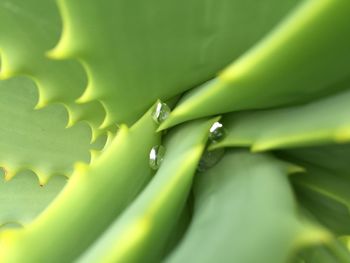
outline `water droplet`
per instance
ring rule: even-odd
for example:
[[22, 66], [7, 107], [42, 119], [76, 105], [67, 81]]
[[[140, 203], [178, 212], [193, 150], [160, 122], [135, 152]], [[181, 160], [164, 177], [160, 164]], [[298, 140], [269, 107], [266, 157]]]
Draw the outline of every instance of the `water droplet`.
[[152, 148], [149, 155], [149, 164], [152, 169], [155, 170], [159, 169], [160, 166], [164, 158], [165, 152], [165, 147], [161, 145], [157, 145], [153, 147]]
[[167, 119], [171, 111], [169, 107], [166, 103], [160, 102], [158, 103], [157, 103], [152, 113], [152, 116], [155, 122], [158, 124], [162, 123], [163, 121]]
[[224, 148], [220, 148], [212, 151], [205, 151], [202, 156], [199, 162], [199, 164], [197, 168], [197, 171], [202, 172], [204, 172], [217, 164], [223, 156], [225, 151]]
[[216, 122], [211, 126], [209, 135], [209, 139], [212, 143], [216, 143], [223, 139], [225, 137], [226, 133], [225, 128], [224, 130], [223, 124], [219, 122]]

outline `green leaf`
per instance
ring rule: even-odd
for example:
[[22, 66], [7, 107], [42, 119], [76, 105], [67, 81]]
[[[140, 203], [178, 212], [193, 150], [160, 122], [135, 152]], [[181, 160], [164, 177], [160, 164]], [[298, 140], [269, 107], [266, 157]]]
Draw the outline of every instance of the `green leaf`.
[[241, 151], [229, 151], [217, 165], [204, 173], [199, 173], [195, 186], [195, 203], [193, 220], [186, 235], [181, 243], [166, 262], [243, 262], [279, 263], [286, 262], [295, 250], [307, 244], [329, 240], [330, 236], [326, 231], [305, 221], [300, 219], [296, 211], [296, 206], [288, 180], [287, 174], [291, 166], [266, 155], [256, 155]]
[[[298, 203], [302, 206], [306, 208], [318, 221], [329, 229], [337, 235], [345, 235], [350, 233], [350, 228], [349, 224], [350, 220], [349, 210], [345, 203], [340, 200], [333, 198], [329, 194], [325, 193], [324, 189], [316, 189], [317, 186], [312, 184], [305, 184], [297, 181], [295, 184], [295, 189], [298, 199]], [[300, 175], [303, 176], [308, 177], [308, 174], [304, 175]]]
[[63, 20], [63, 33], [59, 43], [49, 56], [56, 58], [75, 58], [82, 62], [88, 73], [89, 85], [79, 101], [85, 102], [97, 99], [101, 100], [107, 110], [107, 117], [104, 122], [104, 127], [113, 123], [132, 123], [149, 107], [158, 99], [166, 100], [211, 78], [221, 69], [250, 47], [278, 22], [296, 2], [291, 0], [285, 1], [271, 0], [262, 2], [222, 0], [209, 2], [195, 0], [167, 1], [110, 1], [80, 0], [76, 1], [58, 0]]
[[[334, 238], [328, 242], [312, 246], [308, 246], [299, 251], [290, 262], [301, 263], [328, 263], [333, 262], [346, 263], [350, 262], [350, 255], [349, 251], [343, 242], [338, 238]], [[306, 218], [315, 224], [319, 224], [318, 218], [315, 217], [315, 214], [312, 214], [310, 210], [306, 209], [305, 210], [305, 206], [301, 207], [300, 211], [303, 215]], [[313, 199], [317, 200], [318, 196], [316, 195]], [[329, 214], [330, 218], [333, 215]], [[297, 194], [300, 194], [299, 190]], [[297, 196], [300, 198], [300, 195]]]
[[61, 190], [64, 186], [67, 180], [68, 179], [61, 176], [55, 176], [44, 186], [39, 186], [36, 176], [32, 173], [25, 171], [8, 182], [4, 180], [0, 180], [0, 226], [9, 223], [17, 223], [25, 226], [38, 216], [48, 205]]
[[215, 79], [191, 91], [183, 98], [178, 106], [160, 128], [164, 129], [179, 123], [196, 118], [240, 110], [268, 108], [304, 102], [348, 88], [350, 73], [350, 27], [350, 17], [348, 12], [350, 5], [349, 0], [307, 0], [298, 9], [289, 16], [264, 39], [228, 67]]
[[298, 263], [346, 263], [350, 262], [349, 252], [345, 249], [345, 247], [338, 241], [339, 242], [334, 241], [331, 245], [327, 246], [319, 246], [310, 248], [303, 252], [300, 258], [300, 260], [304, 260], [302, 261], [295, 261]]
[[227, 136], [220, 142], [212, 145], [212, 149], [223, 147], [248, 146], [254, 151], [262, 151], [274, 149], [281, 149], [311, 145], [315, 146], [321, 144], [345, 142], [350, 140], [350, 121], [348, 116], [350, 115], [350, 91], [346, 91], [305, 105], [300, 105], [286, 108], [228, 114], [222, 121], [227, 132]]
[[164, 160], [152, 181], [138, 197], [129, 207], [107, 230], [103, 236], [96, 241], [78, 261], [79, 262], [159, 262], [162, 256], [170, 234], [180, 216], [191, 187], [193, 177], [200, 158], [205, 147], [210, 127], [216, 120], [195, 121], [170, 132], [164, 145], [166, 150]]
[[193, 201], [192, 190], [190, 193], [187, 201], [180, 217], [177, 221], [176, 224], [172, 230], [171, 234], [170, 234], [166, 244], [162, 258], [166, 258], [181, 242], [190, 224], [192, 219]]
[[349, 212], [350, 204], [350, 196], [349, 192], [350, 182], [350, 164], [349, 160], [350, 148], [350, 144], [345, 145], [334, 145], [291, 150], [285, 152], [281, 152], [280, 155], [304, 167], [306, 172], [292, 177], [298, 196], [300, 203], [313, 213], [319, 221], [331, 229], [338, 235], [350, 235], [350, 216]]
[[89, 162], [92, 145], [90, 144], [91, 132], [89, 127], [82, 123], [70, 129], [65, 129], [65, 124], [67, 120], [67, 114], [64, 108], [59, 105], [53, 105], [41, 110], [33, 110], [37, 97], [37, 93], [34, 84], [28, 78], [15, 78], [5, 81], [0, 81], [0, 121], [1, 125], [0, 134], [0, 166], [4, 168], [6, 172], [6, 178], [11, 179], [18, 171], [27, 169], [31, 170], [37, 174], [41, 184], [45, 184], [52, 175], [57, 174], [69, 176], [73, 168], [73, 164], [77, 161]]
[[54, 46], [59, 37], [61, 29], [61, 23], [55, 0], [1, 0], [0, 5], [0, 48], [1, 62], [0, 79], [6, 79], [20, 75], [26, 75], [33, 79], [39, 91], [39, 96], [36, 105], [37, 108], [41, 108], [50, 103], [58, 102], [64, 103], [67, 108], [70, 115], [69, 120], [69, 126], [84, 118], [89, 123], [98, 137], [97, 128], [101, 123], [105, 115], [105, 111], [100, 103], [96, 101], [85, 105], [75, 105], [74, 100], [78, 98], [83, 92], [86, 86], [86, 75], [82, 67], [76, 61], [52, 61], [45, 56], [45, 52]]
[[160, 134], [155, 132], [157, 126], [151, 115], [150, 110], [130, 129], [125, 126], [121, 126], [116, 136], [111, 143], [91, 165], [77, 165], [71, 178], [62, 192], [40, 216], [23, 230], [9, 230], [3, 231], [0, 240], [0, 262], [20, 263], [25, 262], [48, 262], [52, 263], [71, 262], [83, 252], [134, 199], [151, 178], [153, 172], [149, 166], [148, 156], [152, 147], [160, 143]]
[[313, 147], [306, 147], [298, 149], [291, 149], [277, 152], [281, 157], [289, 159], [295, 162], [301, 163], [303, 165], [307, 165], [307, 164], [319, 167], [331, 171], [338, 173], [349, 173], [350, 163], [350, 144], [333, 145], [331, 144], [329, 145]]

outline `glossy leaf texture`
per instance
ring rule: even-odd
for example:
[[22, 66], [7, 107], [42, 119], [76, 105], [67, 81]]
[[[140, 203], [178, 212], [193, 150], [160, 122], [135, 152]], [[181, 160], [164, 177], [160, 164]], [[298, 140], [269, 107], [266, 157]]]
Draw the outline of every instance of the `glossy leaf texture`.
[[166, 150], [163, 162], [152, 180], [138, 197], [118, 219], [110, 226], [102, 237], [98, 239], [94, 245], [85, 252], [77, 262], [159, 262], [164, 254], [165, 249], [169, 238], [179, 219], [192, 185], [192, 180], [201, 156], [205, 148], [210, 127], [216, 120], [203, 120], [192, 122], [169, 132], [164, 143], [164, 146]]
[[[22, 230], [6, 230], [1, 233], [0, 244], [0, 261], [13, 263], [26, 261], [33, 262], [70, 262], [81, 254], [134, 199], [151, 178], [153, 172], [149, 166], [148, 154], [151, 148], [160, 143], [160, 134], [155, 132], [157, 126], [149, 111], [130, 129], [122, 125], [118, 133], [109, 146], [91, 165], [78, 164], [66, 187], [48, 208], [32, 223]], [[71, 238], [66, 238], [68, 232]]]
[[97, 101], [83, 105], [76, 105], [74, 102], [82, 93], [86, 85], [86, 75], [82, 67], [75, 61], [55, 61], [48, 59], [44, 54], [53, 47], [58, 40], [61, 29], [61, 21], [56, 4], [55, 0], [1, 0], [0, 5], [0, 49], [1, 63], [0, 78], [5, 79], [20, 75], [24, 75], [30, 77], [35, 83], [38, 88], [39, 94], [36, 104], [36, 108], [41, 108], [51, 103], [63, 103], [68, 110], [69, 115], [68, 124], [72, 125], [82, 119], [87, 121], [92, 127], [94, 138], [101, 134], [97, 129], [103, 120], [105, 113], [101, 104]]
[[3, 178], [0, 182], [0, 232], [3, 226], [10, 223], [20, 224], [25, 226], [38, 216], [57, 195], [63, 188], [68, 178], [61, 176], [54, 176], [45, 186], [39, 186], [36, 175], [27, 171], [25, 171], [9, 181], [5, 181]]
[[[0, 263], [121, 262], [180, 262], [295, 263], [350, 262], [349, 189], [350, 124], [348, 120], [350, 95], [350, 2], [346, 0], [268, 0], [264, 1], [212, 0], [145, 1], [137, 0], [0, 0], [0, 150], [0, 167], [4, 167], [4, 181], [0, 181]], [[153, 118], [154, 103], [160, 99], [174, 105], [181, 101], [160, 126]], [[212, 125], [220, 117], [208, 117], [221, 114], [226, 136], [219, 142], [207, 142]], [[165, 145], [165, 157], [156, 172], [157, 164], [150, 165], [150, 150]], [[205, 161], [216, 151], [223, 155], [206, 166]], [[107, 131], [107, 139], [90, 143]], [[225, 147], [250, 148], [246, 149], [217, 149]], [[84, 119], [92, 129], [83, 123], [75, 124]], [[270, 154], [254, 152], [273, 150]], [[40, 185], [32, 172], [36, 172]]]
[[76, 161], [80, 161], [88, 163], [90, 160], [90, 152], [94, 147], [90, 144], [91, 134], [90, 128], [85, 124], [81, 123], [70, 129], [65, 129], [65, 124], [67, 120], [67, 114], [64, 108], [59, 105], [53, 105], [41, 110], [33, 110], [38, 95], [35, 87], [32, 81], [21, 77], [4, 81], [0, 81], [0, 121], [1, 125], [0, 134], [0, 166], [4, 168], [6, 172], [5, 176], [9, 181], [18, 171], [29, 169], [36, 173], [41, 184], [45, 184], [51, 176], [56, 174], [69, 176], [73, 169], [73, 165]]
[[348, 117], [350, 113], [350, 90], [346, 91], [303, 105], [267, 110], [245, 112], [228, 114], [222, 121], [226, 130], [226, 137], [218, 143], [212, 145], [212, 149], [222, 147], [238, 147], [243, 146], [250, 147], [253, 152], [277, 149], [293, 148], [302, 146], [313, 145], [313, 146], [332, 143], [342, 143], [350, 140], [350, 121]]
[[58, 0], [63, 22], [63, 32], [59, 43], [50, 53], [51, 57], [60, 59], [75, 58], [82, 62], [87, 72], [89, 81], [87, 89], [79, 101], [84, 102], [99, 99], [108, 112], [103, 127], [115, 123], [132, 123], [141, 116], [144, 111], [158, 99], [166, 100], [211, 78], [221, 69], [248, 49], [277, 23], [297, 3], [293, 0], [283, 1], [271, 0], [258, 3], [252, 0], [246, 1], [219, 0], [215, 1], [184, 0], [172, 2], [168, 1], [130, 1]]
[[301, 218], [296, 209], [296, 205], [287, 176], [295, 167], [266, 155], [249, 153], [245, 151], [229, 151], [215, 167], [197, 175], [194, 193], [195, 197], [194, 213], [193, 220], [186, 234], [178, 247], [165, 262], [251, 262], [274, 263], [287, 262], [296, 250], [314, 243], [327, 242], [332, 239], [327, 231]]
[[331, 0], [306, 0], [270, 33], [261, 41], [235, 61], [214, 79], [189, 92], [171, 114], [169, 119], [161, 125], [161, 130], [182, 122], [201, 117], [235, 111], [243, 110], [268, 108], [305, 102], [348, 88], [348, 82], [350, 75], [350, 52], [348, 47], [350, 43], [350, 18], [348, 14], [350, 3], [346, 0], [335, 1]]

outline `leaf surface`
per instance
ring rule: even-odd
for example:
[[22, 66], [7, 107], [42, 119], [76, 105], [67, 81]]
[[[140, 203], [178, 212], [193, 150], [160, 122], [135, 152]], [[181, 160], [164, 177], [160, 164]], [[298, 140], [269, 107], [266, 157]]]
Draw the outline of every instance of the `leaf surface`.
[[200, 158], [205, 147], [210, 127], [216, 120], [200, 120], [182, 126], [175, 130], [170, 131], [164, 144], [166, 151], [163, 162], [150, 183], [138, 197], [129, 207], [107, 230], [103, 236], [99, 238], [93, 246], [88, 249], [78, 261], [79, 262], [159, 262], [163, 254], [171, 233], [180, 217], [190, 190], [195, 172]]
[[87, 120], [98, 136], [97, 130], [105, 115], [105, 111], [100, 103], [96, 101], [88, 104], [78, 106], [74, 102], [82, 93], [86, 86], [86, 75], [82, 67], [75, 61], [54, 61], [47, 58], [45, 54], [57, 41], [59, 37], [61, 29], [61, 23], [57, 7], [54, 0], [2, 0], [0, 3], [0, 47], [1, 63], [0, 78], [5, 79], [20, 75], [24, 75], [32, 78], [38, 88], [39, 94], [36, 105], [37, 108], [41, 108], [50, 103], [58, 102], [64, 103], [68, 110], [69, 115], [69, 126], [82, 119]]
[[330, 145], [319, 147], [315, 147], [291, 150], [281, 153], [281, 155], [302, 166], [305, 168], [305, 173], [298, 174], [291, 177], [296, 189], [300, 203], [306, 207], [318, 218], [316, 219], [325, 225], [338, 235], [350, 235], [350, 229], [349, 225], [350, 219], [349, 209], [350, 207], [350, 196], [349, 192], [350, 182], [350, 161], [349, 163], [350, 146], [348, 143], [343, 145]]
[[134, 199], [151, 178], [153, 172], [149, 166], [148, 156], [152, 147], [160, 143], [160, 134], [155, 132], [157, 125], [151, 116], [151, 109], [134, 125], [130, 128], [122, 126], [111, 143], [91, 165], [77, 164], [73, 174], [63, 191], [39, 217], [24, 229], [20, 230], [7, 230], [2, 232], [0, 239], [0, 261], [13, 263], [32, 262], [70, 262], [76, 259], [108, 226]]
[[319, 145], [333, 143], [343, 143], [350, 140], [350, 121], [348, 117], [350, 114], [350, 89], [338, 94], [316, 101], [307, 104], [284, 108], [228, 114], [223, 120], [224, 127], [226, 128], [227, 136], [220, 142], [212, 145], [212, 148], [227, 147], [248, 146], [254, 151], [264, 151], [274, 149], [279, 149], [292, 148], [310, 145], [314, 146]]
[[35, 174], [25, 171], [8, 182], [2, 179], [0, 182], [0, 228], [3, 224], [12, 223], [17, 223], [25, 226], [38, 216], [50, 203], [62, 189], [66, 183], [67, 179], [61, 176], [55, 176], [44, 186], [39, 186], [37, 178]]
[[204, 173], [199, 173], [195, 185], [195, 203], [193, 220], [186, 235], [181, 243], [166, 262], [247, 262], [277, 263], [286, 262], [295, 250], [307, 244], [329, 240], [329, 234], [323, 230], [300, 219], [296, 211], [296, 206], [287, 176], [290, 165], [279, 161], [267, 155], [256, 155], [243, 151], [229, 151], [218, 164]]
[[251, 109], [263, 109], [305, 102], [348, 88], [348, 81], [350, 77], [350, 52], [349, 48], [350, 42], [350, 18], [348, 14], [350, 2], [346, 0], [316, 0], [306, 0], [265, 38], [229, 66], [216, 78], [191, 91], [183, 98], [167, 120], [160, 128], [164, 129], [184, 121], [202, 117], [235, 111]]
[[107, 116], [104, 122], [105, 127], [114, 122], [131, 124], [159, 98], [164, 101], [209, 79], [258, 40], [280, 20], [296, 3], [290, 0], [286, 1], [269, 0], [257, 4], [255, 0], [239, 1], [225, 0], [213, 1], [183, 0], [174, 2], [154, 0], [150, 1], [130, 1], [60, 0], [58, 1], [63, 20], [63, 33], [59, 43], [50, 55], [55, 58], [76, 58], [82, 62], [88, 74], [89, 84], [79, 102], [85, 102], [97, 99], [101, 100], [107, 110]]
[[4, 81], [0, 81], [0, 138], [0, 166], [4, 168], [6, 172], [6, 178], [11, 179], [18, 171], [27, 169], [31, 170], [37, 174], [41, 183], [44, 184], [52, 175], [57, 174], [69, 176], [73, 169], [73, 164], [77, 161], [90, 162], [90, 150], [94, 147], [90, 144], [91, 132], [89, 127], [82, 123], [70, 129], [65, 129], [65, 124], [67, 120], [67, 114], [64, 108], [59, 105], [53, 105], [41, 110], [33, 110], [37, 96], [37, 92], [33, 83], [27, 78], [21, 77]]

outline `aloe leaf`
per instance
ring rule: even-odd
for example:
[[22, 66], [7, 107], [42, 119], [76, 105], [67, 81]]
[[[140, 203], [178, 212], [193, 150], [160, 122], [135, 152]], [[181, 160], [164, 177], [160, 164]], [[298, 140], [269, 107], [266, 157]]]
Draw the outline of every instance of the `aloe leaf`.
[[60, 59], [75, 58], [82, 62], [88, 74], [89, 84], [79, 102], [85, 102], [97, 99], [101, 100], [107, 110], [107, 116], [104, 122], [104, 127], [113, 123], [132, 123], [158, 98], [166, 100], [214, 76], [216, 72], [225, 66], [251, 46], [276, 24], [297, 3], [291, 0], [285, 1], [270, 0], [262, 2], [221, 0], [210, 3], [196, 0], [189, 1], [185, 0], [173, 2], [155, 1], [98, 1], [93, 0], [75, 1], [58, 0], [63, 20], [63, 32], [59, 43], [50, 54], [51, 57]]
[[303, 251], [302, 255], [300, 257], [300, 261], [296, 261], [296, 263], [302, 263], [300, 262], [311, 263], [346, 263], [350, 262], [349, 252], [346, 249], [339, 241], [336, 241], [327, 247], [328, 246], [318, 246], [310, 248], [305, 251]]
[[[325, 243], [306, 247], [299, 251], [290, 262], [301, 263], [326, 263], [330, 262], [345, 263], [350, 262], [350, 255], [349, 251], [343, 242], [338, 238], [334, 238], [329, 242]], [[303, 207], [302, 207], [300, 211], [303, 215], [306, 218], [315, 224], [319, 224], [319, 222], [311, 212]]]
[[160, 128], [164, 129], [184, 121], [196, 118], [229, 112], [250, 109], [260, 109], [305, 102], [347, 88], [345, 79], [349, 80], [350, 72], [350, 53], [349, 49], [350, 41], [350, 18], [348, 14], [350, 2], [346, 0], [321, 0], [317, 1], [307, 0], [298, 9], [289, 16], [264, 39], [224, 70], [218, 77], [194, 90], [190, 91], [183, 99], [167, 120]]
[[36, 175], [27, 171], [23, 171], [19, 176], [17, 176], [10, 181], [0, 180], [0, 226], [9, 223], [17, 223], [22, 225], [26, 225], [29, 223], [41, 213], [61, 190], [68, 179], [62, 176], [55, 176], [44, 186], [39, 186]]
[[[325, 262], [323, 263], [334, 262], [345, 263], [350, 262], [350, 255], [349, 251], [343, 241], [338, 238], [334, 237], [333, 239], [328, 242], [323, 242], [325, 243], [318, 244], [311, 246], [307, 246], [298, 252], [290, 262], [301, 263], [319, 263]], [[309, 210], [304, 206], [300, 208], [300, 213], [311, 222], [314, 224], [319, 225], [320, 223], [317, 217]], [[297, 192], [299, 198], [300, 191]], [[318, 198], [316, 195], [315, 200]]]
[[164, 251], [163, 254], [162, 259], [166, 258], [181, 242], [191, 222], [192, 218], [192, 207], [193, 203], [192, 192], [192, 188], [187, 201], [187, 202], [180, 216], [171, 232], [165, 245]]
[[179, 246], [170, 256], [166, 262], [243, 262], [281, 263], [288, 260], [295, 250], [309, 244], [326, 241], [330, 238], [329, 233], [317, 226], [300, 219], [296, 211], [296, 206], [288, 180], [287, 175], [291, 168], [289, 164], [279, 161], [267, 155], [260, 154], [256, 155], [243, 151], [229, 151], [216, 166], [202, 174], [198, 174], [195, 186], [195, 203], [193, 220], [186, 235]]
[[[102, 137], [110, 132], [110, 133], [114, 133], [118, 125], [114, 124], [104, 128], [101, 128], [100, 125], [105, 115], [105, 111], [102, 107], [98, 106], [100, 102], [92, 102], [85, 104], [74, 104], [76, 103], [68, 104], [64, 104], [68, 113], [68, 120], [66, 128], [70, 128], [79, 123], [80, 122], [84, 122], [88, 124], [91, 128], [91, 142], [95, 142]], [[95, 103], [96, 107], [92, 105]]]
[[325, 226], [330, 230], [337, 235], [344, 235], [349, 234], [350, 230], [349, 224], [350, 220], [349, 210], [346, 204], [341, 200], [334, 198], [325, 192], [324, 189], [317, 189], [315, 185], [305, 184], [305, 183], [296, 181], [294, 185], [296, 193], [298, 197], [298, 202], [310, 212], [319, 222]]
[[326, 169], [326, 170], [338, 173], [349, 173], [350, 164], [349, 160], [350, 152], [350, 143], [334, 145], [333, 144], [321, 146], [313, 147], [307, 147], [296, 149], [291, 149], [277, 152], [281, 157], [286, 158], [299, 163], [305, 166], [307, 164], [315, 166]]
[[19, 75], [25, 75], [30, 77], [34, 80], [39, 91], [39, 95], [36, 107], [41, 108], [50, 103], [57, 102], [64, 103], [72, 116], [69, 119], [71, 123], [78, 121], [77, 116], [78, 112], [85, 112], [84, 116], [95, 131], [101, 123], [105, 115], [105, 111], [100, 103], [96, 101], [82, 106], [78, 106], [74, 104], [74, 100], [80, 96], [86, 86], [86, 75], [81, 66], [75, 61], [52, 61], [45, 56], [45, 52], [52, 48], [57, 41], [61, 30], [61, 23], [55, 0], [2, 0], [0, 3], [0, 47], [1, 63], [0, 78], [5, 79]]
[[193, 177], [200, 158], [205, 147], [210, 127], [216, 120], [196, 121], [180, 127], [169, 134], [164, 145], [166, 150], [164, 160], [152, 181], [123, 214], [120, 218], [117, 219], [100, 239], [90, 248], [87, 251], [78, 262], [159, 262], [162, 256], [170, 234], [180, 216], [191, 187]]
[[308, 208], [317, 218], [318, 220], [339, 235], [350, 235], [350, 229], [349, 225], [350, 219], [350, 195], [348, 190], [350, 186], [349, 158], [350, 148], [350, 144], [343, 145], [316, 147], [289, 151], [282, 153], [285, 157], [304, 167], [306, 172], [292, 177], [301, 204]]
[[49, 178], [55, 174], [59, 174], [69, 176], [73, 169], [73, 164], [77, 161], [90, 162], [90, 151], [93, 147], [90, 144], [91, 135], [90, 128], [86, 125], [80, 124], [70, 129], [65, 129], [65, 124], [67, 120], [67, 114], [64, 108], [59, 105], [53, 105], [41, 110], [33, 110], [37, 96], [36, 89], [32, 81], [26, 78], [15, 78], [5, 81], [0, 81], [0, 121], [1, 125], [0, 134], [0, 166], [6, 170], [6, 179], [11, 179], [18, 171], [27, 169], [31, 170], [37, 174], [41, 184], [46, 183]]
[[83, 252], [133, 200], [152, 176], [152, 171], [149, 165], [148, 155], [153, 146], [159, 144], [160, 134], [155, 132], [157, 126], [151, 115], [150, 110], [130, 129], [123, 125], [107, 149], [89, 166], [81, 164], [76, 166], [73, 174], [65, 188], [50, 206], [32, 223], [22, 230], [9, 230], [3, 231], [0, 240], [0, 262], [6, 262], [71, 262]]
[[337, 94], [305, 105], [301, 105], [285, 108], [257, 111], [251, 111], [240, 113], [232, 113], [225, 117], [222, 121], [227, 132], [226, 137], [218, 143], [212, 145], [212, 148], [242, 146], [247, 146], [251, 147], [252, 151], [262, 151], [274, 149], [278, 149], [291, 148], [310, 145], [314, 146], [324, 144], [345, 142], [350, 140], [350, 122], [348, 117], [350, 114], [350, 91], [348, 90]]
[[321, 168], [310, 166], [304, 166], [307, 172], [306, 174], [301, 175], [294, 178], [297, 182], [307, 186], [325, 195], [334, 199], [339, 202], [343, 203], [349, 207], [350, 205], [350, 195], [348, 190], [350, 185], [350, 173], [338, 173], [326, 170]]
[[[350, 262], [350, 255], [349, 251], [344, 243], [338, 238], [334, 238], [329, 242], [325, 243], [306, 247], [298, 252], [295, 256], [290, 262], [301, 263], [329, 263], [333, 262], [342, 263], [346, 263]], [[302, 214], [315, 224], [319, 223], [317, 219], [304, 207], [301, 210]]]

